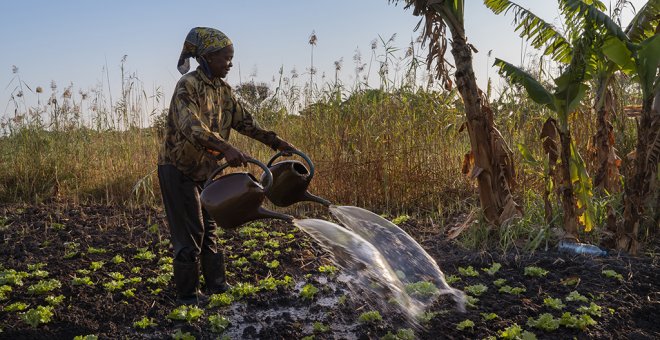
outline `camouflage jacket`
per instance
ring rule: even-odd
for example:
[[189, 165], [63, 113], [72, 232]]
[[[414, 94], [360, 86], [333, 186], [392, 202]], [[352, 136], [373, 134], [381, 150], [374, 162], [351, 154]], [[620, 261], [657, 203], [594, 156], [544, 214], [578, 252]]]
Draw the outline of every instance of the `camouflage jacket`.
[[278, 139], [274, 132], [265, 130], [260, 127], [249, 112], [245, 110], [233, 94], [230, 86], [221, 79], [211, 80], [199, 69], [183, 76], [176, 85], [169, 109], [164, 139], [159, 153], [158, 160], [159, 165], [170, 164], [175, 166], [186, 175], [195, 181], [204, 181], [217, 166], [217, 160], [197, 141], [204, 140], [218, 139], [222, 142], [227, 142], [232, 129], [272, 147], [277, 143]]

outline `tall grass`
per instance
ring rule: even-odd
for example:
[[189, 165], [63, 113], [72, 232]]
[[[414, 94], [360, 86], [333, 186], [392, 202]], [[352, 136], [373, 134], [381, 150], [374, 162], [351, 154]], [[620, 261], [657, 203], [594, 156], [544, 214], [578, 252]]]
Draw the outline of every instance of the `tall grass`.
[[[272, 84], [241, 84], [235, 88], [263, 126], [275, 131], [311, 157], [318, 171], [310, 190], [338, 204], [355, 205], [391, 214], [416, 213], [444, 218], [473, 209], [477, 205], [474, 181], [461, 174], [463, 156], [470, 150], [467, 132], [461, 130], [464, 120], [462, 102], [455, 91], [447, 92], [433, 85], [422, 68], [418, 42], [413, 42], [398, 56], [391, 37], [379, 47], [376, 40], [371, 47], [371, 60], [364, 62], [358, 50], [354, 58], [354, 84], [342, 84], [338, 76], [343, 66], [341, 60], [336, 62], [334, 79], [319, 78], [306, 84], [297, 72], [285, 73], [283, 68]], [[0, 121], [0, 202], [39, 202], [54, 199], [78, 202], [124, 203], [158, 205], [160, 198], [155, 171], [164, 118], [169, 101], [157, 88], [147, 92], [139, 77], [126, 71], [124, 58], [121, 64], [121, 92], [113, 97], [101, 83], [91, 90], [76, 92], [71, 84], [60, 93], [54, 81], [47, 101], [42, 89], [27, 85], [14, 70], [16, 89], [9, 99], [15, 110]], [[543, 219], [541, 197], [545, 183], [540, 170], [524, 162], [515, 145], [522, 144], [539, 160], [544, 159], [539, 136], [541, 127], [548, 114], [545, 109], [531, 102], [520, 89], [505, 86], [491, 103], [497, 125], [514, 152], [518, 200], [526, 210], [525, 218], [499, 231], [498, 242], [505, 242], [504, 249], [521, 237], [538, 249], [550, 233]], [[584, 106], [572, 118], [573, 136], [583, 156], [588, 159], [596, 119], [586, 100]], [[634, 124], [621, 113], [614, 122], [620, 156], [634, 148]], [[274, 152], [261, 144], [234, 133], [231, 142], [240, 149], [265, 162]], [[624, 86], [620, 90], [621, 106], [632, 103], [636, 92]], [[475, 247], [492, 234], [476, 228], [471, 235], [482, 235], [471, 241]], [[371, 63], [378, 69], [379, 82], [370, 82]]]

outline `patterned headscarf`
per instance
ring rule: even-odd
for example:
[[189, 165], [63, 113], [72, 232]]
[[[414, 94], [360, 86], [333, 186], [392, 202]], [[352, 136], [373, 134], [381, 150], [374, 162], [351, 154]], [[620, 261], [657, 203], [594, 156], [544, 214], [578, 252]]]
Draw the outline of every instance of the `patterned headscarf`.
[[179, 58], [177, 66], [180, 73], [183, 74], [187, 73], [190, 69], [190, 65], [189, 58], [192, 57], [198, 58], [206, 54], [217, 51], [232, 44], [231, 40], [223, 33], [216, 29], [204, 27], [194, 27], [188, 34], [184, 43], [183, 49]]

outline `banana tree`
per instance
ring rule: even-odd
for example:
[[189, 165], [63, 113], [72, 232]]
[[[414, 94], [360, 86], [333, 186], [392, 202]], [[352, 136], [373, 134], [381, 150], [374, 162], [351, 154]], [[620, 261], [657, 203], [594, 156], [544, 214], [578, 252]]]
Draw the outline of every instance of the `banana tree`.
[[[481, 206], [486, 220], [495, 225], [502, 223], [519, 214], [519, 209], [513, 198], [512, 192], [514, 185], [514, 167], [512, 161], [512, 153], [501, 135], [494, 125], [492, 112], [488, 106], [482, 92], [477, 85], [472, 63], [472, 53], [477, 50], [467, 41], [464, 23], [464, 0], [405, 0], [406, 8], [413, 7], [414, 16], [423, 16], [423, 40], [429, 43], [429, 53], [427, 59], [428, 68], [432, 69], [437, 78], [443, 82], [446, 89], [451, 89], [453, 83], [450, 77], [445, 55], [449, 38], [451, 37], [451, 50], [456, 68], [454, 75], [456, 85], [463, 100], [466, 116], [466, 124], [470, 139], [471, 151], [466, 157], [466, 163], [473, 164], [470, 175], [477, 179]], [[389, 0], [390, 3], [397, 3], [401, 0]], [[447, 36], [447, 27], [451, 35]]]
[[[618, 227], [619, 248], [636, 252], [636, 237], [640, 213], [639, 209], [647, 199], [632, 197], [636, 195], [644, 197], [653, 191], [654, 174], [657, 170], [657, 161], [660, 155], [660, 146], [655, 146], [652, 141], [658, 140], [658, 122], [651, 110], [653, 99], [653, 83], [657, 84], [657, 66], [655, 32], [659, 19], [660, 0], [651, 0], [639, 11], [625, 32], [608, 16], [604, 13], [605, 7], [601, 1], [560, 0], [559, 4], [566, 21], [566, 25], [571, 41], [576, 40], [580, 42], [582, 53], [590, 53], [590, 57], [583, 55], [581, 59], [585, 61], [586, 81], [591, 73], [596, 75], [598, 82], [595, 107], [599, 115], [599, 124], [607, 125], [607, 99], [607, 87], [613, 73], [619, 70], [623, 70], [639, 79], [644, 95], [643, 116], [638, 135], [638, 153], [642, 150], [644, 156], [636, 160], [636, 175], [627, 181], [625, 224]], [[514, 3], [504, 0], [484, 0], [485, 4], [496, 13], [513, 10], [519, 23], [516, 29], [521, 32], [521, 36], [531, 39], [535, 47], [546, 46], [545, 54], [560, 62], [570, 61], [572, 65], [576, 65], [576, 61], [571, 59], [576, 55], [567, 39], [542, 20]], [[600, 164], [610, 168], [602, 169], [597, 174], [597, 181], [609, 175], [609, 185], [616, 181], [617, 174], [612, 168], [616, 159], [613, 155], [611, 134], [602, 134], [595, 139], [602, 144], [604, 138], [607, 150], [600, 153]], [[591, 49], [586, 49], [584, 45], [588, 36], [593, 36]]]

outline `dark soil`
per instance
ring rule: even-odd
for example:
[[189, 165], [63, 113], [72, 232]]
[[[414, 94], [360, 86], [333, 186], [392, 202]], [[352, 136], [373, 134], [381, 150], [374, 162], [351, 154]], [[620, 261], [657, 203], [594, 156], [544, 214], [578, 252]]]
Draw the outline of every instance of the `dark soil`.
[[[462, 289], [469, 285], [482, 284], [488, 288], [465, 313], [458, 313], [451, 299], [442, 297], [428, 310], [436, 314], [420, 328], [407, 324], [401, 313], [382, 311], [383, 321], [365, 324], [358, 321], [360, 314], [371, 310], [365, 299], [370, 292], [349, 293], [339, 274], [322, 273], [318, 267], [331, 264], [329, 256], [294, 226], [279, 222], [256, 223], [248, 229], [226, 232], [219, 237], [229, 258], [229, 282], [235, 287], [242, 283], [259, 284], [260, 280], [270, 277], [281, 280], [290, 275], [292, 283], [240, 297], [235, 293], [235, 300], [229, 307], [210, 307], [202, 304], [204, 315], [198, 320], [191, 322], [169, 320], [166, 316], [175, 308], [173, 283], [169, 281], [171, 252], [163, 213], [157, 210], [102, 206], [74, 206], [51, 204], [36, 206], [0, 206], [0, 274], [0, 286], [9, 286], [12, 290], [0, 295], [0, 339], [72, 339], [77, 336], [94, 335], [100, 338], [169, 338], [176, 333], [188, 333], [199, 339], [225, 337], [232, 338], [297, 339], [312, 335], [317, 339], [352, 338], [364, 339], [381, 338], [405, 328], [413, 329], [417, 338], [428, 339], [462, 338], [479, 339], [504, 335], [502, 331], [516, 324], [540, 338], [555, 339], [585, 338], [606, 339], [660, 339], [660, 274], [657, 256], [631, 257], [613, 254], [607, 257], [571, 256], [551, 250], [532, 254], [474, 252], [447, 241], [439, 231], [420, 221], [407, 221], [402, 227], [426, 249], [446, 273], [461, 278], [451, 286]], [[528, 325], [528, 320], [548, 312], [558, 319], [566, 311], [578, 316], [589, 312], [577, 310], [592, 303], [602, 308], [591, 315], [596, 324], [580, 329], [561, 326], [549, 332]], [[54, 306], [51, 320], [32, 327], [23, 319], [26, 312], [39, 306], [49, 306], [45, 298], [64, 295], [64, 300]], [[57, 279], [62, 286], [42, 295], [28, 290], [38, 281]], [[231, 323], [223, 333], [212, 333], [209, 317], [213, 315], [224, 315]], [[508, 286], [526, 288], [518, 295], [500, 292], [493, 282], [505, 278]], [[113, 280], [110, 273], [122, 273], [125, 283], [123, 288], [112, 291], [107, 284]], [[545, 277], [525, 276], [525, 267], [536, 266], [549, 271]], [[311, 300], [301, 296], [302, 287], [309, 283], [320, 290]], [[565, 306], [559, 311], [544, 305], [544, 298], [560, 298]], [[21, 284], [6, 281], [12, 270], [25, 273]], [[133, 325], [144, 317], [152, 318], [156, 325], [142, 329]], [[566, 296], [574, 290], [587, 298], [587, 302], [567, 301]], [[472, 266], [480, 275], [471, 277], [460, 273], [458, 268]], [[72, 279], [88, 276], [94, 285], [73, 285]], [[490, 267], [494, 262], [501, 263], [501, 269], [492, 276], [481, 269]], [[22, 311], [7, 311], [7, 307], [21, 301], [29, 306]], [[156, 255], [151, 259], [135, 258], [142, 248]], [[460, 330], [456, 326], [464, 320], [474, 321], [474, 327]], [[605, 276], [603, 270], [611, 270], [622, 275], [622, 280]], [[325, 333], [313, 328], [316, 321], [330, 327]], [[497, 317], [487, 322], [483, 313], [495, 313]], [[89, 266], [103, 260], [103, 266], [95, 271]], [[121, 255], [125, 262], [113, 263], [115, 255]], [[34, 265], [43, 263], [42, 271], [40, 276]]]

